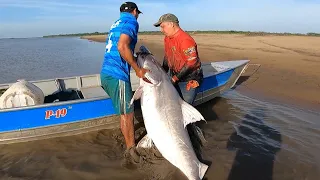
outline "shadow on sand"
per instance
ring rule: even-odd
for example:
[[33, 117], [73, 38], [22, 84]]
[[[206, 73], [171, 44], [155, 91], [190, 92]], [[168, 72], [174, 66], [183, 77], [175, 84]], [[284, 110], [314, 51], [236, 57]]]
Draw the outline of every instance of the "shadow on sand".
[[273, 166], [275, 158], [276, 153], [280, 150], [281, 144], [281, 134], [276, 130], [268, 126], [264, 123], [265, 115], [263, 110], [259, 109], [255, 109], [244, 116], [243, 120], [240, 124], [235, 126], [236, 131], [231, 135], [227, 144], [227, 148], [231, 150], [237, 150], [236, 156], [231, 170], [229, 175], [228, 180], [272, 180], [273, 176]]
[[251, 76], [240, 76], [235, 85], [238, 86], [247, 81], [250, 77]]

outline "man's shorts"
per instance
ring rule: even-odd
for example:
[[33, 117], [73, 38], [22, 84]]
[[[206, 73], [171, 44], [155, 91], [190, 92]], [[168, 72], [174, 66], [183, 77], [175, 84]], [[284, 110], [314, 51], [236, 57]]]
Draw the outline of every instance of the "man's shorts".
[[118, 79], [117, 79], [105, 74], [100, 74], [102, 87], [103, 87], [106, 92], [110, 97], [116, 114], [118, 115], [123, 114], [127, 114], [133, 112], [134, 108], [133, 104], [130, 108], [130, 102], [133, 95], [131, 84], [131, 83]]

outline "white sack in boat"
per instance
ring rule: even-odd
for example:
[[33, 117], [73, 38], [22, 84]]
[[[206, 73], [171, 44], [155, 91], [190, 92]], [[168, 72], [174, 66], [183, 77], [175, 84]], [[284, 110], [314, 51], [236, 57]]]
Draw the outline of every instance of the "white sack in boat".
[[29, 82], [25, 80], [17, 80], [19, 81], [13, 84], [1, 95], [0, 100], [0, 109], [19, 107], [35, 105], [42, 104], [44, 103], [44, 94], [40, 88]]

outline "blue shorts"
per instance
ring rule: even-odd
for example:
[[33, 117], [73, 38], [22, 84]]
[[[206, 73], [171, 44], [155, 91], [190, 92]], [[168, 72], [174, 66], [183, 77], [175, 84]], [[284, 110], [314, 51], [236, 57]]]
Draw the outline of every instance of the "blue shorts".
[[111, 76], [102, 73], [100, 74], [101, 82], [102, 86], [107, 94], [110, 96], [115, 112], [117, 115], [126, 114], [133, 112], [134, 108], [134, 105], [130, 106], [130, 102], [133, 96], [132, 88], [130, 82], [128, 82], [118, 79], [114, 78]]

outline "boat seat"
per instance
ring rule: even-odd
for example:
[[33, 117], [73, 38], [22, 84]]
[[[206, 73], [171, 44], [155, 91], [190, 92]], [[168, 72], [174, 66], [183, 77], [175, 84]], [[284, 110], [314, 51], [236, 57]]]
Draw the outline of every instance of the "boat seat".
[[86, 99], [100, 97], [109, 97], [108, 95], [101, 86], [95, 86], [91, 87], [87, 87], [83, 88], [80, 89], [84, 98]]

